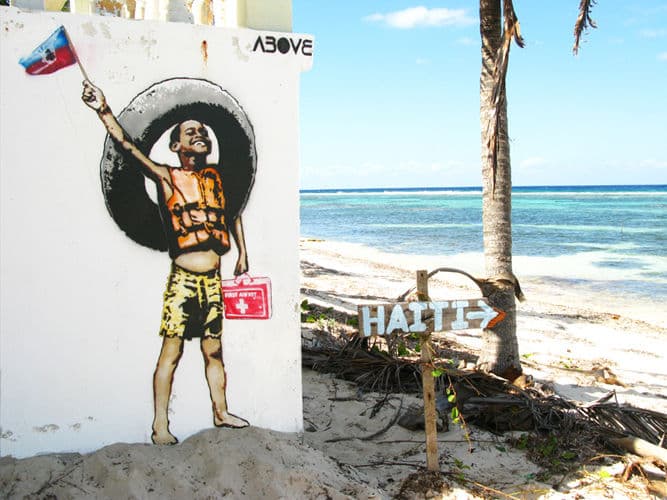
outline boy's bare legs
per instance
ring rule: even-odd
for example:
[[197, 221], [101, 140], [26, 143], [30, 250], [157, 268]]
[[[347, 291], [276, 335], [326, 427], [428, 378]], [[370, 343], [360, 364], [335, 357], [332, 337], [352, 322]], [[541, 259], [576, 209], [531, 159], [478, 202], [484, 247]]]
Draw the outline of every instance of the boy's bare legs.
[[201, 341], [201, 350], [204, 358], [205, 366], [205, 373], [210, 393], [213, 409], [214, 425], [220, 427], [226, 427], [241, 428], [250, 425], [247, 421], [228, 412], [226, 397], [226, 377], [222, 360], [222, 353], [221, 338], [216, 338], [204, 337]]
[[169, 401], [171, 394], [174, 373], [183, 352], [184, 340], [178, 337], [170, 337], [164, 336], [163, 343], [154, 374], [153, 382], [154, 398], [154, 419], [152, 427], [153, 432], [151, 437], [153, 444], [174, 444], [178, 443], [178, 439], [170, 433], [169, 429], [168, 412]]

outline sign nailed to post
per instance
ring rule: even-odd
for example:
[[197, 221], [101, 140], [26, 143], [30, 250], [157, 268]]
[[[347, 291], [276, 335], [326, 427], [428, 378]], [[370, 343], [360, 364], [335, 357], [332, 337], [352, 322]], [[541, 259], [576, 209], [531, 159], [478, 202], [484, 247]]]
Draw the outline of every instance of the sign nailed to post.
[[[360, 332], [367, 337], [373, 335], [389, 335], [395, 333], [419, 333], [421, 345], [421, 366], [424, 403], [424, 422], [425, 426], [427, 469], [431, 471], [439, 471], [439, 457], [437, 451], [437, 438], [434, 378], [432, 374], [433, 367], [433, 350], [430, 337], [430, 332], [476, 328], [489, 329], [504, 320], [506, 313], [491, 306], [485, 298], [445, 301], [423, 301], [401, 302], [390, 304], [358, 305], [358, 313]], [[439, 268], [429, 273], [423, 269], [416, 272], [417, 286], [404, 294], [398, 300], [404, 299], [410, 291], [416, 289], [418, 298], [428, 298], [428, 279], [438, 272], [454, 272], [470, 277], [479, 287], [479, 281], [464, 271], [451, 268]]]
[[477, 328], [492, 328], [504, 319], [505, 313], [490, 306], [485, 298], [463, 300], [417, 302], [403, 302], [392, 304], [358, 305], [358, 314], [361, 333], [365, 336], [378, 335], [388, 335], [394, 333], [427, 333], [431, 332]]

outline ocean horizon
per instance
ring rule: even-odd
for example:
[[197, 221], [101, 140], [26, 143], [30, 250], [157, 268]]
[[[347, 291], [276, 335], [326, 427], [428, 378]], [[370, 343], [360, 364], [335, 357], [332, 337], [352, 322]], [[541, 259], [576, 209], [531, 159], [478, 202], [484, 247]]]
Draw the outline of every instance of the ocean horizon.
[[[512, 186], [512, 192], [566, 192], [570, 191], [579, 192], [584, 192], [588, 191], [595, 192], [640, 192], [663, 191], [667, 190], [667, 184], [639, 184], [623, 185], [611, 184], [607, 185], [601, 184], [595, 184], [591, 185], [539, 185], [517, 186]], [[314, 188], [300, 189], [300, 194], [353, 193], [357, 192], [370, 193], [382, 193], [395, 192], [400, 193], [423, 192], [482, 192], [482, 186], [440, 186], [438, 187], [385, 187], [363, 188]]]
[[[667, 300], [667, 183], [653, 185], [517, 186], [512, 189], [512, 226], [514, 271], [518, 275], [527, 274], [545, 282], [594, 290], [604, 289], [641, 299]], [[426, 256], [438, 256], [444, 261], [453, 256], [483, 253], [481, 187], [441, 187], [310, 189], [301, 190], [301, 237], [353, 243], [385, 253]]]

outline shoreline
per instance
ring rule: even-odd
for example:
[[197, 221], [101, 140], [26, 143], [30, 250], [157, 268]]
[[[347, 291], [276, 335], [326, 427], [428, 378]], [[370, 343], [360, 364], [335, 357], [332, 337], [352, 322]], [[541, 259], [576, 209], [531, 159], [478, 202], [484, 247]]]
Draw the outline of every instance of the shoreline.
[[[518, 255], [513, 257], [513, 267], [527, 300], [523, 305], [528, 306], [532, 303], [581, 311], [583, 315], [608, 314], [621, 316], [659, 328], [667, 329], [667, 311], [664, 307], [667, 296], [651, 288], [652, 284], [645, 285], [645, 290], [638, 291], [631, 283], [638, 282], [640, 277], [622, 269], [611, 269], [595, 267], [591, 262], [593, 256], [580, 253], [566, 256], [546, 257]], [[406, 288], [410, 287], [416, 269], [432, 270], [444, 266], [461, 269], [475, 276], [484, 277], [484, 252], [466, 252], [444, 256], [389, 253], [364, 244], [310, 237], [301, 237], [300, 242], [302, 259], [317, 246], [322, 249], [318, 258], [346, 259], [351, 262], [368, 261], [369, 271], [377, 267], [377, 263], [381, 263], [406, 279]], [[438, 284], [456, 286], [466, 283], [451, 277], [440, 274], [434, 277]]]
[[[653, 304], [603, 291], [594, 294], [543, 283], [540, 278], [528, 275], [519, 279], [527, 301], [517, 304], [517, 334], [524, 371], [539, 381], [552, 384], [562, 396], [582, 402], [590, 402], [615, 389], [618, 402], [667, 413], [667, 365], [663, 356], [667, 351], [667, 318], [664, 311]], [[414, 256], [384, 253], [361, 245], [314, 239], [301, 239], [302, 299], [324, 307], [331, 307], [356, 316], [356, 304], [394, 300], [413, 284], [416, 269], [432, 269], [446, 265], [480, 276], [481, 257], [470, 254], [461, 254], [444, 263], [431, 256]], [[471, 281], [461, 275], [440, 273], [429, 280], [430, 296], [443, 300], [479, 297], [479, 290]], [[439, 334], [452, 341], [463, 345], [472, 352], [478, 352], [481, 345], [481, 331], [467, 330]], [[601, 369], [613, 374], [620, 385], [599, 383]]]

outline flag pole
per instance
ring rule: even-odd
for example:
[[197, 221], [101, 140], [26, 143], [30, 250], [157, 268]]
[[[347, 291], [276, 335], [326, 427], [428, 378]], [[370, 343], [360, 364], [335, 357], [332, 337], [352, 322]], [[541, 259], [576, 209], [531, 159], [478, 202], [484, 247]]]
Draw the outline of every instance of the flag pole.
[[73, 55], [75, 60], [76, 61], [85, 80], [90, 81], [90, 79], [87, 74], [81, 63], [77, 53], [74, 45], [64, 25], [62, 27]]

